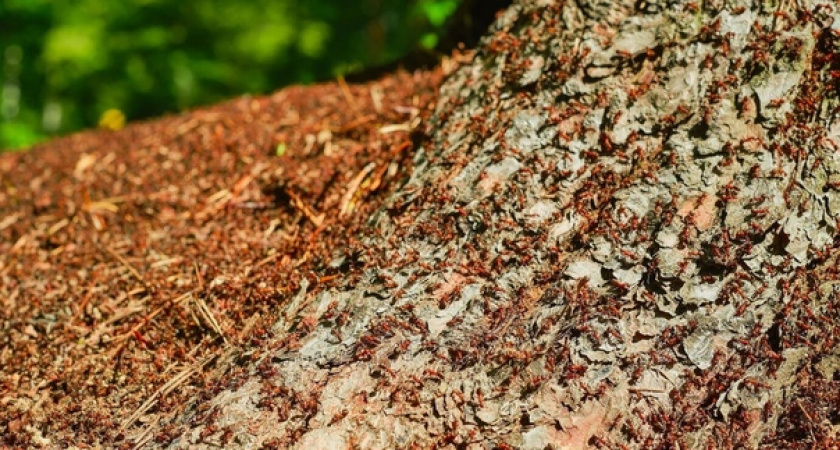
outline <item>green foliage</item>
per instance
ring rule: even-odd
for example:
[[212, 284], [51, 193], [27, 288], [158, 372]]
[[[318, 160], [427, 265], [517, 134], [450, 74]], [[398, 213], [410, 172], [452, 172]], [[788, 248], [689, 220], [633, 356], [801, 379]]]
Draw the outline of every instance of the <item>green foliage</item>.
[[266, 93], [291, 83], [305, 83], [329, 79], [343, 73], [392, 61], [419, 44], [432, 48], [447, 17], [455, 10], [460, 0], [362, 0], [353, 3], [342, 0], [253, 0], [249, 2], [232, 2], [225, 0], [185, 0], [178, 2], [159, 0], [5, 0], [0, 3], [0, 65], [2, 72], [0, 103], [0, 149], [24, 147], [47, 137], [97, 125], [106, 110], [119, 110], [131, 121], [216, 102], [246, 93]]

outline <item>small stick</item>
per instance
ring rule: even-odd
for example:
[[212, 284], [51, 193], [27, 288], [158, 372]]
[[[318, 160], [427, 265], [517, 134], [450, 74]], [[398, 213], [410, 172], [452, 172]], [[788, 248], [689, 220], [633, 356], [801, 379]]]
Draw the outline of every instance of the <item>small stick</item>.
[[107, 252], [111, 256], [119, 262], [139, 281], [143, 284], [147, 291], [151, 292], [150, 286], [142, 276], [139, 271], [132, 266], [127, 260], [117, 253], [108, 247], [104, 246], [100, 246], [100, 248]]
[[376, 163], [371, 162], [360, 171], [349, 184], [347, 191], [342, 199], [340, 210], [340, 217], [345, 217], [350, 211], [350, 204], [359, 187], [366, 176], [376, 167]]
[[360, 117], [342, 126], [338, 131], [339, 133], [343, 133], [375, 120], [377, 116], [373, 114], [370, 114], [365, 116]]
[[[136, 325], [127, 332], [114, 338], [114, 342], [120, 342], [132, 336], [136, 332], [137, 332], [150, 321], [159, 314], [166, 305], [160, 307], [159, 307], [149, 314], [144, 317], [141, 322]], [[194, 290], [183, 294], [171, 300], [166, 304], [172, 304], [179, 303], [190, 297], [195, 292]]]
[[340, 89], [345, 99], [350, 105], [353, 110], [358, 113], [358, 108], [354, 99], [344, 78], [341, 74], [337, 77], [337, 81], [340, 87]]
[[221, 336], [226, 345], [228, 341], [226, 338], [218, 322], [213, 315], [212, 312], [204, 300], [197, 296], [193, 297], [193, 298], [198, 308], [199, 313], [202, 318], [210, 327], [217, 335]]
[[186, 368], [171, 379], [152, 394], [133, 414], [120, 425], [120, 430], [124, 430], [151, 408], [158, 400], [171, 392], [214, 359], [217, 355], [210, 355], [202, 361]]
[[292, 204], [312, 222], [316, 227], [320, 227], [323, 222], [324, 216], [323, 214], [317, 215], [315, 213], [303, 200], [292, 191], [287, 189], [286, 192], [292, 200]]

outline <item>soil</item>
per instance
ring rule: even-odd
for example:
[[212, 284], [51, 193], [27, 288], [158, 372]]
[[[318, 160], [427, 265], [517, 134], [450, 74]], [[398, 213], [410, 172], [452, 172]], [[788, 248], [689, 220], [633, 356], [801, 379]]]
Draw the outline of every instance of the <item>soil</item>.
[[306, 87], [291, 87], [265, 97], [246, 98], [152, 122], [134, 124], [119, 132], [90, 131], [49, 142], [26, 153], [0, 155], [0, 446], [131, 446], [152, 440], [162, 444], [180, 430], [167, 429], [155, 435], [133, 435], [128, 430], [183, 410], [191, 399], [206, 398], [238, 379], [229, 372], [223, 383], [213, 371], [222, 356], [236, 354], [243, 364], [258, 357], [260, 344], [272, 337], [271, 326], [304, 279], [313, 287], [325, 287], [359, 270], [352, 266], [330, 271], [327, 264], [344, 251], [370, 215], [410, 171], [417, 126], [428, 112], [445, 70], [395, 74], [363, 85], [349, 86], [342, 82]]

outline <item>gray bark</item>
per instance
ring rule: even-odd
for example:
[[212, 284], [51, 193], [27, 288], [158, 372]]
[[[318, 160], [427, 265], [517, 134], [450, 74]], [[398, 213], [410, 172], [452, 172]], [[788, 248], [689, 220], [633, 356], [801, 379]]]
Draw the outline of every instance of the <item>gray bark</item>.
[[[833, 280], [840, 201], [840, 124], [837, 88], [838, 6], [804, 1], [672, 2], [522, 1], [501, 15], [473, 56], [464, 59], [445, 85], [411, 178], [370, 222], [371, 232], [354, 251], [337, 254], [334, 269], [355, 259], [367, 265], [363, 278], [340, 289], [310, 292], [305, 285], [283, 310], [275, 327], [276, 339], [242, 381], [167, 422], [190, 428], [171, 445], [184, 448], [212, 447], [225, 428], [235, 430], [227, 448], [272, 445], [302, 448], [511, 447], [523, 449], [605, 447], [652, 448], [756, 447], [797, 426], [791, 415], [799, 407], [808, 418], [820, 412], [819, 396], [801, 397], [806, 385], [832, 382], [840, 360], [835, 344], [839, 284]], [[803, 432], [803, 441], [828, 442], [838, 424], [817, 423]]]

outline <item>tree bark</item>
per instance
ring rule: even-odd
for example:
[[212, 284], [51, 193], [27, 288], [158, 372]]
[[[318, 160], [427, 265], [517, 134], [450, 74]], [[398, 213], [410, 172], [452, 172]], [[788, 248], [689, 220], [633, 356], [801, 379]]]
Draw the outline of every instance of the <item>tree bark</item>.
[[203, 438], [226, 426], [237, 430], [228, 448], [278, 447], [317, 448], [652, 448], [754, 448], [762, 445], [829, 444], [837, 439], [840, 284], [837, 280], [838, 220], [840, 216], [840, 121], [838, 113], [840, 19], [835, 4], [810, 2], [565, 2], [521, 0], [500, 16], [474, 53], [465, 58], [442, 89], [433, 119], [427, 124], [412, 176], [370, 221], [370, 231], [353, 250], [338, 252], [328, 271], [340, 274], [347, 265], [364, 264], [364, 275], [328, 292], [302, 288], [281, 314], [275, 339], [244, 383], [199, 403], [171, 423], [191, 427], [171, 445], [184, 448], [211, 447]]

